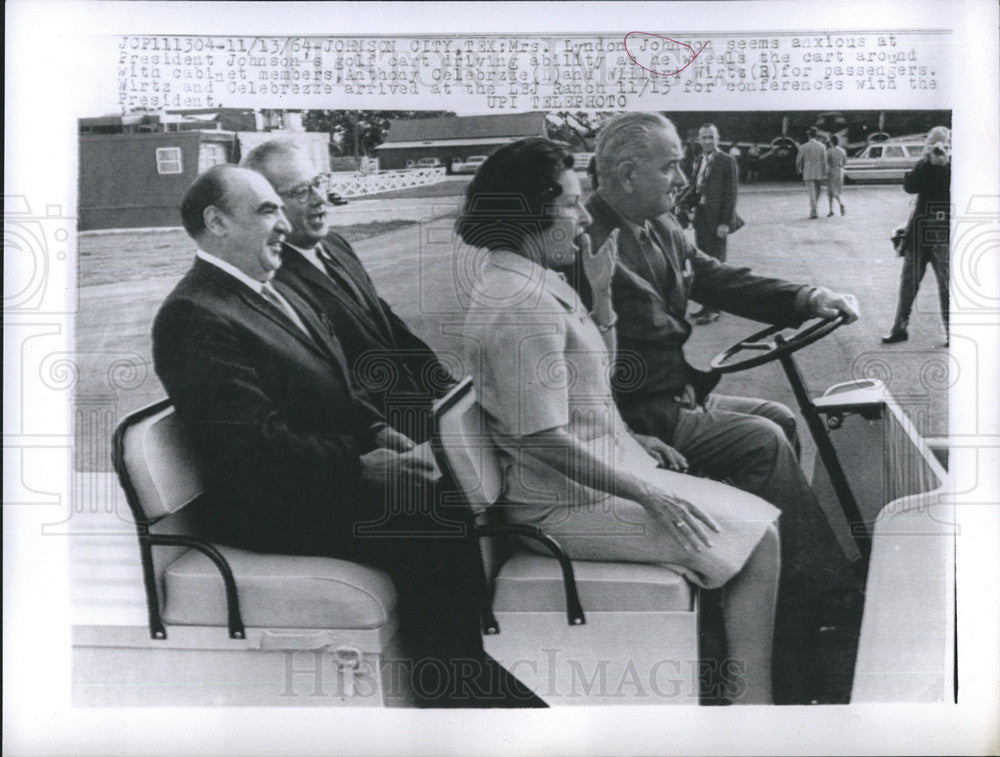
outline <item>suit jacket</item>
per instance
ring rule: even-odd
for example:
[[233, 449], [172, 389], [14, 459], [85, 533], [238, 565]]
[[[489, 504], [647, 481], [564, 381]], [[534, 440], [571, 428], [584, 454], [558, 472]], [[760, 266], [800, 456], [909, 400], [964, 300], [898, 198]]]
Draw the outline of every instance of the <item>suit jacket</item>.
[[826, 176], [826, 155], [824, 146], [815, 140], [810, 140], [798, 147], [798, 153], [796, 157], [796, 170], [802, 174], [803, 181], [824, 180]]
[[399, 428], [400, 416], [416, 408], [426, 411], [432, 399], [445, 393], [454, 383], [449, 371], [438, 361], [433, 351], [417, 337], [378, 295], [370, 278], [348, 242], [332, 231], [321, 243], [340, 265], [357, 293], [351, 292], [307, 260], [295, 249], [286, 245], [283, 252], [283, 262], [276, 279], [285, 283], [311, 304], [329, 324], [342, 347], [355, 384], [397, 429], [421, 441], [428, 431], [413, 427]]
[[[665, 214], [651, 223], [663, 255], [658, 259], [648, 260], [628, 226], [598, 193], [586, 203], [594, 223], [587, 229], [596, 250], [616, 227], [622, 229], [618, 239], [619, 261], [612, 283], [613, 304], [618, 316], [617, 327], [620, 366], [613, 381], [615, 399], [623, 416], [635, 432], [655, 435], [670, 442], [686, 385], [692, 385], [700, 403], [718, 381], [718, 375], [695, 369], [687, 363], [682, 349], [692, 330], [686, 316], [689, 297], [708, 306], [758, 321], [795, 325], [804, 320], [802, 310], [811, 288], [753, 274], [748, 269], [730, 266], [713, 259], [690, 244], [672, 216]], [[579, 265], [573, 277], [588, 308], [593, 300]]]
[[302, 317], [310, 332], [308, 337], [286, 315], [236, 279], [199, 258], [160, 307], [153, 324], [154, 366], [188, 432], [209, 494], [208, 506], [200, 509], [208, 536], [239, 547], [270, 552], [348, 556], [352, 545], [351, 526], [358, 517], [373, 518], [365, 510], [381, 503], [359, 483], [360, 455], [372, 449], [371, 428], [381, 420], [376, 410], [352, 395], [341, 348], [300, 298], [279, 283], [275, 285]]
[[696, 213], [702, 222], [713, 231], [721, 224], [727, 224], [732, 231], [737, 227], [736, 208], [739, 174], [737, 164], [733, 157], [715, 150], [707, 168]]

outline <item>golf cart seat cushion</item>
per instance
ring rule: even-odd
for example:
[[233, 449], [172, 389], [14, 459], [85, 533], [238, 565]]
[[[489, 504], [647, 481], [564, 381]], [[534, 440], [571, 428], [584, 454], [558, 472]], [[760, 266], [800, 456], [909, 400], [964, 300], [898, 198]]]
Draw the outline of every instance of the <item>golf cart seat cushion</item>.
[[[668, 568], [649, 564], [601, 562], [574, 560], [573, 564], [582, 607], [589, 612], [616, 611], [690, 611], [692, 606], [691, 588], [683, 577]], [[558, 561], [550, 557], [522, 552], [514, 555], [504, 564], [495, 580], [494, 611], [564, 611], [566, 600]]]
[[[388, 575], [374, 568], [342, 560], [323, 557], [261, 554], [219, 545], [219, 550], [228, 562], [234, 575], [243, 619], [248, 627], [348, 629], [369, 629], [384, 626], [395, 613], [396, 597], [394, 586]], [[226, 626], [226, 605], [223, 581], [217, 567], [200, 552], [189, 550], [170, 565], [164, 573], [164, 599], [163, 618], [168, 624], [206, 626]]]

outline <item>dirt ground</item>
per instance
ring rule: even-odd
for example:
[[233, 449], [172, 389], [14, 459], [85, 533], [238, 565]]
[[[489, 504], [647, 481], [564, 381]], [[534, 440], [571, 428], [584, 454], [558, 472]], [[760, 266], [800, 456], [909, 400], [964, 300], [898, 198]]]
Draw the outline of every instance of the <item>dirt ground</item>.
[[[739, 210], [748, 224], [729, 240], [729, 262], [758, 272], [855, 293], [860, 301], [864, 317], [796, 355], [807, 385], [815, 395], [834, 383], [862, 377], [882, 378], [925, 436], [947, 435], [948, 353], [934, 346], [942, 340], [935, 286], [926, 280], [915, 305], [910, 342], [886, 347], [877, 338], [889, 328], [894, 311], [901, 263], [887, 241], [894, 227], [906, 218], [909, 198], [898, 185], [855, 186], [844, 188], [847, 216], [808, 220], [805, 190], [798, 184], [741, 187]], [[149, 329], [157, 308], [191, 260], [194, 247], [182, 232], [139, 232], [81, 235], [79, 246], [80, 274], [79, 303], [75, 337], [81, 367], [77, 397], [110, 397], [117, 418], [164, 395], [151, 366]], [[379, 221], [390, 226], [374, 227], [376, 236], [357, 235], [355, 247], [384, 298], [411, 327], [448, 360], [458, 360], [465, 299], [481, 255], [458, 242], [451, 228], [464, 183], [455, 181], [451, 197], [374, 199], [354, 202], [335, 211], [352, 223]], [[760, 327], [751, 322], [726, 314], [718, 323], [696, 328], [687, 350], [692, 364], [703, 366], [720, 350]], [[777, 363], [725, 377], [718, 391], [778, 400], [795, 407], [788, 385]], [[106, 445], [108, 441], [78, 434], [78, 469], [110, 470], [106, 448], [87, 450], [84, 445]], [[128, 383], [114, 379], [124, 363], [132, 369]], [[391, 229], [394, 217], [419, 221]]]

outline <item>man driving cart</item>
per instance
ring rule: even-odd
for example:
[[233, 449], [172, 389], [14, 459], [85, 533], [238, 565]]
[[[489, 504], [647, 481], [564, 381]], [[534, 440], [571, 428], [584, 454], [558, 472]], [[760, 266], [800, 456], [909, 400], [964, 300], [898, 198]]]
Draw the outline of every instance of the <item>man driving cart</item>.
[[[800, 466], [795, 417], [785, 405], [769, 401], [711, 394], [720, 374], [700, 371], [687, 364], [682, 347], [692, 331], [686, 316], [689, 297], [706, 306], [767, 323], [795, 326], [810, 318], [839, 316], [846, 324], [859, 318], [856, 299], [851, 295], [752, 274], [749, 269], [730, 266], [713, 259], [690, 244], [669, 212], [675, 193], [688, 183], [680, 164], [684, 152], [673, 123], [657, 114], [626, 113], [606, 124], [595, 145], [598, 188], [586, 206], [594, 221], [588, 229], [596, 249], [614, 229], [620, 229], [618, 266], [613, 281], [620, 365], [614, 396], [623, 417], [635, 433], [650, 436], [681, 453], [691, 470], [759, 495], [781, 509], [782, 577], [776, 634], [776, 694], [786, 702], [809, 701], [815, 630], [830, 622], [828, 612], [857, 592], [856, 570], [841, 550]], [[590, 305], [585, 277], [577, 276], [583, 300]]]

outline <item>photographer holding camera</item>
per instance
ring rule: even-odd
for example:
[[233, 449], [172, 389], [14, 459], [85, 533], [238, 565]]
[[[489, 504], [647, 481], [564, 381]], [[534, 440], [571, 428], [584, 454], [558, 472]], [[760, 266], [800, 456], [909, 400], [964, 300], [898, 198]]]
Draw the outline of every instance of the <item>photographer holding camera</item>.
[[950, 129], [939, 125], [930, 131], [926, 140], [923, 155], [917, 165], [904, 177], [904, 191], [918, 195], [903, 238], [900, 243], [900, 251], [904, 259], [901, 276], [896, 317], [891, 330], [880, 340], [887, 345], [908, 340], [908, 323], [914, 300], [928, 264], [933, 268], [937, 280], [942, 318], [946, 334], [943, 346], [948, 347], [949, 313], [950, 142]]

